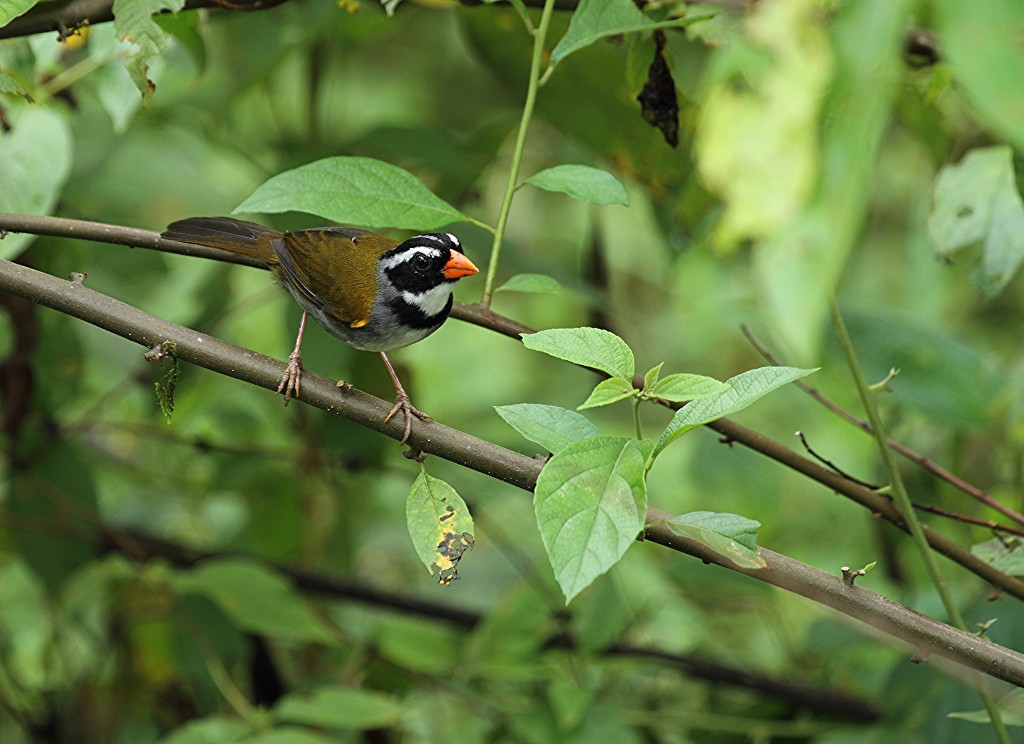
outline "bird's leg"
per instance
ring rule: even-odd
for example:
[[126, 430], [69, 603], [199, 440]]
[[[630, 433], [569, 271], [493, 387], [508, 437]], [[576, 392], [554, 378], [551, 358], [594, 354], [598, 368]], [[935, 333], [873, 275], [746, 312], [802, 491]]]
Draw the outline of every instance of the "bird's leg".
[[409, 396], [405, 391], [398, 377], [384, 352], [379, 352], [395, 386], [397, 395], [395, 404], [384, 420], [385, 424], [400, 410], [404, 413], [405, 421], [404, 433], [401, 443], [405, 443], [410, 435], [412, 415], [427, 422], [432, 420], [430, 416], [412, 406]]
[[279, 394], [283, 393], [285, 406], [292, 397], [299, 398], [302, 367], [301, 362], [301, 347], [307, 320], [307, 313], [303, 311], [295, 346], [288, 359], [288, 365], [276, 391]]

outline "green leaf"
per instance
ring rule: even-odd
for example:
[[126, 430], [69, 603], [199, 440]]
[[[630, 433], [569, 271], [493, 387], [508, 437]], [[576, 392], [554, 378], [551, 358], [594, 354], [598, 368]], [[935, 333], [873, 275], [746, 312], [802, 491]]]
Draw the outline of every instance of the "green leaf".
[[90, 30], [88, 48], [89, 58], [99, 66], [90, 76], [94, 82], [97, 97], [113, 123], [115, 132], [123, 133], [134, 116], [143, 105], [143, 99], [139, 96], [136, 85], [125, 65], [126, 60], [134, 54], [134, 47], [129, 43], [118, 39], [112, 25], [98, 25]]
[[208, 717], [192, 721], [172, 731], [167, 735], [158, 740], [158, 744], [231, 744], [242, 738], [250, 730], [243, 722], [226, 716], [214, 715]]
[[805, 369], [786, 367], [765, 367], [747, 371], [728, 380], [729, 389], [717, 395], [692, 401], [678, 410], [664, 431], [655, 449], [655, 455], [659, 454], [667, 445], [687, 431], [709, 422], [740, 411], [768, 393], [795, 380], [813, 373], [817, 369]]
[[59, 629], [57, 653], [62, 661], [62, 674], [69, 679], [79, 679], [93, 673], [98, 666], [106, 663], [112, 650], [111, 640], [107, 631], [122, 608], [118, 601], [122, 587], [137, 576], [139, 566], [120, 554], [112, 553], [102, 558], [90, 561], [70, 575], [61, 587], [56, 622]]
[[457, 569], [463, 554], [474, 547], [473, 521], [466, 504], [456, 491], [448, 484], [421, 471], [413, 483], [406, 500], [406, 510], [408, 530], [419, 558], [431, 574], [437, 569], [439, 584], [449, 585], [458, 578]]
[[586, 401], [576, 409], [579, 410], [608, 405], [636, 395], [636, 391], [633, 387], [631, 381], [617, 377], [602, 380], [594, 389]]
[[316, 733], [307, 729], [291, 726], [280, 726], [268, 731], [258, 733], [240, 740], [239, 744], [331, 744], [336, 741], [336, 737], [330, 737]]
[[652, 396], [675, 402], [694, 400], [724, 393], [730, 388], [729, 384], [706, 376], [684, 373], [676, 373], [661, 379], [647, 391]]
[[24, 13], [36, 4], [37, 0], [0, 0], [0, 27], [7, 25], [10, 21]]
[[386, 227], [417, 230], [430, 230], [455, 222], [473, 221], [454, 207], [436, 196], [410, 172], [385, 162], [369, 158], [340, 156], [322, 159], [276, 175], [259, 187], [233, 212], [277, 213], [291, 211], [306, 212], [337, 222], [373, 227]]
[[708, 547], [731, 561], [738, 567], [756, 569], [764, 568], [768, 564], [757, 554], [756, 535], [760, 523], [735, 514], [698, 511], [670, 518], [656, 524], [664, 524], [675, 534], [692, 539]]
[[3, 601], [0, 605], [0, 634], [5, 640], [5, 674], [15, 686], [28, 690], [41, 690], [49, 687], [56, 670], [51, 656], [54, 639], [54, 625], [47, 602], [46, 590], [39, 577], [19, 559], [9, 553], [0, 557], [0, 584], [3, 588]]
[[175, 14], [159, 14], [153, 20], [184, 49], [195, 66], [197, 75], [201, 76], [206, 70], [208, 59], [206, 42], [200, 29], [204, 24], [204, 19], [199, 13], [179, 13]]
[[684, 26], [712, 17], [712, 14], [690, 16], [655, 22], [642, 13], [631, 0], [581, 0], [572, 16], [568, 29], [552, 51], [550, 64], [554, 65], [571, 54], [609, 36], [635, 32], [650, 31], [660, 28]]
[[[72, 161], [72, 142], [70, 133], [64, 119], [52, 109], [34, 106], [22, 110], [14, 123], [13, 131], [0, 137], [0, 161], [3, 165], [3, 176], [0, 180], [0, 212], [48, 215], [56, 204], [62, 188], [70, 172]], [[16, 255], [36, 237], [32, 235], [12, 233], [0, 240], [0, 258], [7, 259]]]
[[281, 638], [328, 644], [336, 643], [335, 633], [317, 617], [289, 582], [278, 574], [253, 561], [241, 558], [219, 558], [204, 561], [191, 571], [181, 571], [176, 574], [174, 584], [179, 592], [202, 595], [214, 602], [241, 629]]
[[525, 403], [494, 407], [496, 412], [511, 426], [525, 438], [542, 446], [549, 452], [556, 453], [573, 443], [598, 436], [600, 431], [587, 419], [577, 412], [550, 405]]
[[971, 553], [1004, 573], [1014, 576], [1024, 576], [1024, 540], [1018, 537], [999, 537], [971, 546]]
[[361, 730], [394, 726], [405, 708], [400, 700], [382, 693], [350, 687], [338, 686], [323, 686], [315, 689], [291, 693], [280, 700], [273, 709], [272, 714], [275, 720], [321, 727], [356, 729]]
[[[1019, 727], [1024, 726], [1024, 690], [1013, 689], [996, 703], [1000, 711], [1003, 724], [1007, 726]], [[968, 721], [973, 723], [990, 724], [991, 720], [986, 709], [972, 711], [952, 712], [947, 715], [952, 718]]]
[[[804, 20], [785, 35], [774, 33], [771, 25], [759, 32], [773, 56], [787, 67], [784, 81], [777, 78], [755, 105], [772, 122], [772, 159], [776, 153], [777, 107], [794, 108], [821, 107], [810, 124], [812, 131], [803, 130], [796, 137], [801, 150], [798, 160], [814, 159], [816, 165], [812, 191], [803, 208], [777, 229], [761, 233], [765, 240], [752, 251], [754, 284], [759, 287], [767, 321], [788, 358], [804, 361], [819, 358], [828, 325], [830, 303], [852, 251], [862, 243], [870, 198], [877, 193], [880, 143], [893, 124], [892, 107], [897, 93], [905, 84], [901, 60], [909, 8], [907, 0], [841, 3], [829, 17], [822, 53], [833, 60], [834, 76], [830, 85], [816, 94], [806, 88], [819, 75], [815, 69], [823, 64], [814, 50], [821, 41], [819, 26], [826, 20], [816, 0], [812, 2], [759, 3], [754, 14], [800, 12]], [[769, 168], [767, 179], [759, 173], [753, 191], [774, 200], [773, 188], [799, 197], [798, 180], [782, 187]], [[742, 156], [735, 177], [744, 180], [751, 177], [749, 161], [744, 167]], [[735, 77], [735, 88], [742, 90], [751, 87], [748, 76]], [[782, 143], [782, 157], [794, 158], [792, 141]], [[787, 81], [802, 88], [797, 98], [790, 94]], [[748, 135], [760, 140], [766, 133], [755, 127]], [[808, 136], [820, 140], [808, 152]], [[803, 37], [808, 34], [816, 40], [813, 48]], [[791, 170], [794, 164], [781, 161], [779, 165]], [[800, 179], [800, 174], [790, 172], [789, 179]], [[761, 163], [767, 158], [751, 152]]]
[[979, 286], [990, 297], [997, 295], [1015, 274], [1024, 258], [1024, 204], [1017, 189], [1011, 148], [1005, 145], [973, 149], [957, 164], [944, 166], [936, 182], [933, 210], [928, 221], [928, 228], [941, 256], [948, 256], [966, 247], [979, 244], [983, 246], [981, 263], [975, 278]]
[[700, 112], [695, 141], [698, 165], [704, 182], [725, 203], [715, 240], [728, 248], [740, 241], [770, 237], [803, 211], [818, 180], [821, 128], [820, 114], [832, 78], [833, 62], [826, 23], [817, 0], [795, 0], [787, 3], [766, 3], [754, 8], [747, 19], [747, 34], [737, 41], [732, 54], [720, 56], [720, 63], [709, 68], [706, 97]]
[[647, 500], [645, 477], [646, 464], [653, 445], [649, 442], [619, 437], [601, 436], [575, 443], [556, 453], [540, 473], [535, 490], [535, 509], [539, 530], [556, 578], [568, 602], [621, 559], [644, 526]]
[[552, 329], [522, 335], [523, 342], [526, 347], [573, 363], [601, 370], [614, 377], [629, 379], [633, 377], [635, 365], [633, 354], [626, 343], [614, 333], [601, 329], [584, 327]]
[[522, 273], [511, 277], [494, 291], [513, 291], [531, 293], [561, 293], [562, 287], [556, 279], [547, 275], [535, 273]]
[[409, 616], [393, 615], [380, 620], [374, 633], [374, 645], [379, 657], [400, 668], [422, 673], [429, 676], [444, 676], [449, 672], [457, 673], [462, 670], [460, 657], [452, 651], [459, 647], [464, 638], [461, 630], [439, 624], [435, 621]]
[[537, 670], [538, 656], [556, 630], [556, 624], [547, 602], [527, 580], [521, 580], [501, 597], [497, 604], [491, 604], [480, 622], [474, 628], [463, 649], [461, 663], [471, 665], [485, 675], [489, 668], [499, 667], [505, 670], [514, 665], [529, 675]]
[[1021, 40], [1024, 36], [1024, 15], [1017, 0], [973, 0], [967, 7], [956, 0], [937, 0], [932, 5], [938, 35], [942, 40], [942, 56], [949, 64], [956, 79], [984, 122], [1000, 136], [1010, 140], [1018, 150], [1024, 150], [1024, 101], [1020, 94], [1020, 82], [1024, 77], [1024, 58], [1021, 54]]
[[581, 200], [601, 205], [616, 204], [625, 206], [629, 204], [628, 194], [620, 181], [608, 172], [592, 167], [580, 165], [560, 165], [541, 171], [527, 179], [526, 183], [547, 191], [564, 193]]
[[0, 70], [0, 94], [9, 94], [19, 96], [26, 99], [31, 100], [31, 92], [23, 80], [3, 70]]
[[644, 376], [643, 393], [649, 393], [651, 389], [659, 380], [661, 370], [664, 364], [664, 361], [649, 370]]
[[114, 28], [118, 38], [132, 43], [138, 47], [138, 52], [126, 61], [125, 65], [134, 83], [142, 95], [143, 105], [147, 105], [155, 89], [155, 85], [148, 77], [149, 60], [164, 50], [167, 45], [167, 35], [153, 19], [153, 15], [165, 10], [177, 12], [184, 6], [184, 0], [114, 0], [112, 7], [114, 18]]

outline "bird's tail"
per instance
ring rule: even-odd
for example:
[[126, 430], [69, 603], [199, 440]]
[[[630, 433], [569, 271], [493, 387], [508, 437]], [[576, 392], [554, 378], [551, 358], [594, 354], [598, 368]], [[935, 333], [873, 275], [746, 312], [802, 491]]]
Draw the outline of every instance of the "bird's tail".
[[224, 217], [201, 217], [181, 220], [170, 224], [161, 235], [163, 238], [217, 248], [270, 264], [276, 262], [276, 256], [272, 244], [274, 239], [282, 237], [281, 233], [253, 222]]

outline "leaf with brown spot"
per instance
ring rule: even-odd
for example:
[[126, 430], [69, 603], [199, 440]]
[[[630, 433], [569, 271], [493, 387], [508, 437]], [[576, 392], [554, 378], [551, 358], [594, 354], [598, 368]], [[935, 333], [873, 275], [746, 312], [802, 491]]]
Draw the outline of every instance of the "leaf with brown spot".
[[418, 555], [432, 575], [437, 571], [439, 584], [448, 585], [458, 578], [457, 567], [465, 552], [474, 547], [473, 522], [467, 506], [457, 492], [444, 481], [430, 476], [422, 469], [408, 493], [406, 506], [408, 530]]

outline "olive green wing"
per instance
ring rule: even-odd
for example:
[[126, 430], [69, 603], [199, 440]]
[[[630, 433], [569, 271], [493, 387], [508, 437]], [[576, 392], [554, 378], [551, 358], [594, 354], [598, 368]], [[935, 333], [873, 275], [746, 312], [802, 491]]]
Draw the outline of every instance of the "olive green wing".
[[357, 329], [369, 322], [371, 309], [377, 290], [377, 264], [381, 255], [397, 245], [397, 241], [370, 232], [349, 228], [331, 227], [305, 230], [286, 234], [283, 240], [275, 241], [274, 248], [280, 262], [284, 277], [310, 302], [340, 322]]

